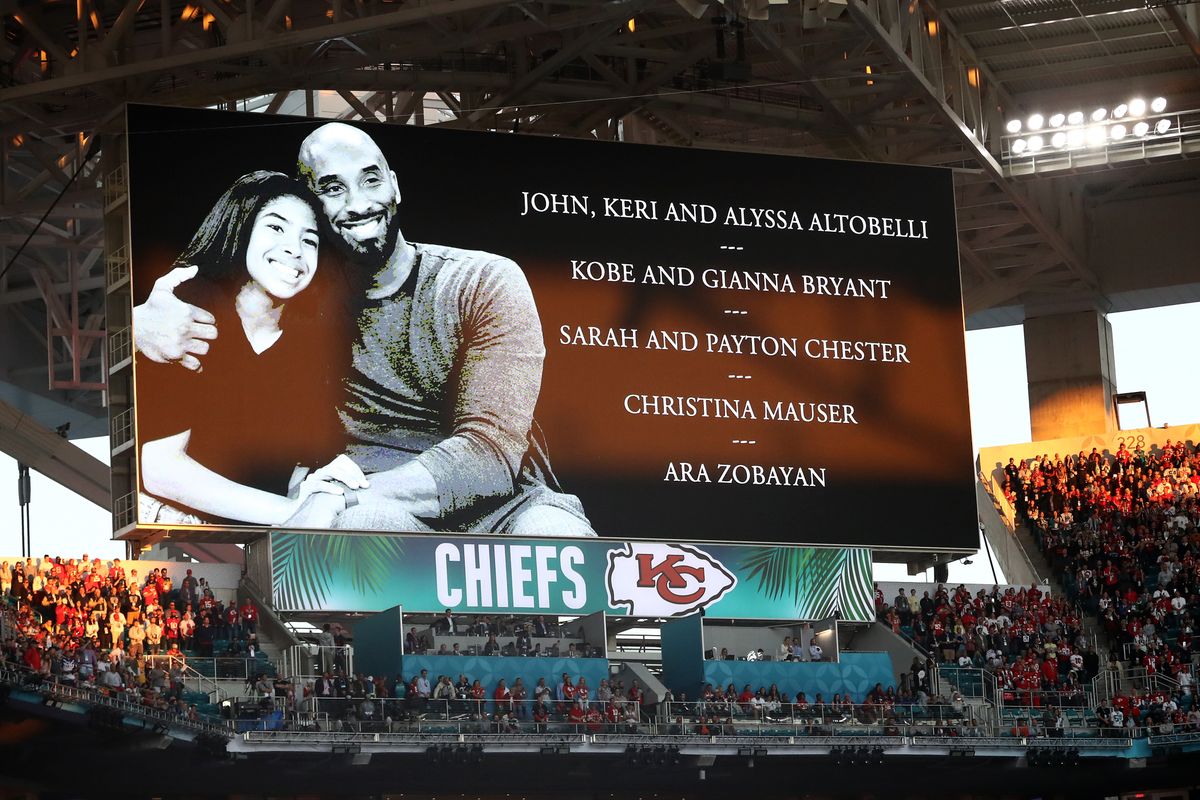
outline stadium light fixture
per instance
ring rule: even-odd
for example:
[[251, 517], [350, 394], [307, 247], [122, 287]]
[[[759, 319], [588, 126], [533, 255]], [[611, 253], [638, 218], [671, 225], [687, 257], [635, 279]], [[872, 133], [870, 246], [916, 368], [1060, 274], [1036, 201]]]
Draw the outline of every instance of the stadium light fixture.
[[1012, 144], [1012, 152], [1019, 155], [1025, 152], [1028, 146], [1028, 142], [1023, 138], [1018, 138]]
[[1122, 119], [1128, 114], [1129, 108], [1128, 104], [1122, 103], [1116, 106], [1113, 110], [1112, 115], [1114, 119]]
[[1148, 132], [1150, 127], [1148, 122], [1140, 121], [1133, 126], [1133, 132], [1136, 137], [1144, 137]]
[[1132, 116], [1139, 117], [1143, 116], [1146, 111], [1147, 105], [1144, 99], [1140, 98], [1134, 98], [1129, 103], [1129, 112]]
[[1067, 134], [1061, 130], [1052, 135], [1051, 140], [1051, 145], [1057, 149], [1061, 149], [1067, 145]]
[[1069, 125], [1076, 126], [1084, 124], [1085, 117], [1082, 111], [1072, 111], [1067, 116], [1067, 121]]
[[1101, 107], [1094, 110], [1091, 115], [1092, 122], [1101, 122], [1106, 119], [1108, 115], [1108, 109]]
[[1045, 121], [1043, 115], [1036, 113], [1028, 117], [1027, 124], [1028, 129], [1032, 131], [1039, 131], [1043, 126]]
[[1159, 96], [1152, 100], [1150, 104], [1150, 108], [1153, 113], [1162, 113], [1167, 108], [1167, 100], [1163, 97]]
[[1102, 146], [1105, 142], [1107, 138], [1107, 131], [1105, 126], [1101, 125], [1093, 125], [1088, 127], [1087, 132], [1087, 142], [1089, 146]]
[[1159, 119], [1154, 128], [1155, 133], [1161, 135], [1165, 134], [1171, 129], [1171, 120], [1168, 118]]
[[1016, 134], [1020, 132], [1022, 127], [1022, 122], [1018, 119], [1011, 119], [1006, 125], [1006, 130], [1012, 134]]
[[1127, 132], [1126, 126], [1122, 124], [1116, 124], [1111, 126], [1110, 131], [1111, 138], [1115, 141], [1119, 141], [1125, 137]]
[[1071, 129], [1067, 134], [1068, 147], [1075, 148], [1081, 147], [1085, 143], [1086, 137], [1085, 131], [1080, 128]]
[[1041, 150], [1044, 144], [1043, 136], [1036, 135], [1029, 138], [1028, 143], [1028, 148], [1031, 153], [1035, 153]]
[[1048, 123], [1051, 128], [1057, 128], [1062, 126], [1066, 118], [1066, 115], [1060, 112], [1054, 114], [1049, 117]]

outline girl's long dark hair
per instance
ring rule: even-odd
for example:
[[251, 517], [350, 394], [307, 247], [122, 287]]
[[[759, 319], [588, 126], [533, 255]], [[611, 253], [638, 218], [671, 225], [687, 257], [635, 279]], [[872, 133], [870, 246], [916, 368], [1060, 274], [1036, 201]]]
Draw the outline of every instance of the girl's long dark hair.
[[282, 196], [296, 196], [312, 209], [315, 219], [320, 220], [323, 214], [306, 188], [297, 180], [282, 173], [270, 171], [255, 171], [239, 177], [216, 202], [184, 250], [176, 260], [175, 266], [198, 266], [200, 276], [219, 285], [245, 276], [247, 248], [255, 219], [266, 204]]

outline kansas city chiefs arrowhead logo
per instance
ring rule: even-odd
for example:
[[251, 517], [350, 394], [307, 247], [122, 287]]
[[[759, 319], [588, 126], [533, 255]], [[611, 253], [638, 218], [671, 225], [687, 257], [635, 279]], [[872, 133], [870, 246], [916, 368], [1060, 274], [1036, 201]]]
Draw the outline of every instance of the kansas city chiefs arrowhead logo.
[[609, 551], [606, 577], [609, 605], [614, 608], [625, 606], [628, 614], [638, 616], [665, 617], [684, 616], [712, 604], [736, 586], [738, 580], [722, 563], [703, 551], [691, 546], [660, 543], [627, 542], [622, 549]]

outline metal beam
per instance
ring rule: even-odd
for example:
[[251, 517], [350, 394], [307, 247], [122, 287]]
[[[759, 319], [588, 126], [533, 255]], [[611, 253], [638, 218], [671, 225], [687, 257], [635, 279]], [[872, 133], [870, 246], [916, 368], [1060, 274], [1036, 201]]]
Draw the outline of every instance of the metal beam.
[[[1007, 179], [1000, 164], [948, 102], [946, 88], [934, 86], [908, 53], [902, 42], [902, 33], [899, 25], [889, 28], [880, 18], [881, 3], [890, 0], [848, 0], [848, 8], [851, 14], [884, 52], [891, 62], [903, 68], [920, 90], [927, 105], [939, 115], [977, 163], [1044, 239], [1047, 245], [1081, 282], [1094, 291], [1098, 283], [1074, 248], [1045, 216], [1033, 199], [1022, 189]], [[914, 41], [912, 47], [917, 52], [919, 43]]]
[[0, 399], [0, 450], [84, 498], [106, 509], [110, 508], [109, 470], [106, 465], [9, 404]]
[[266, 52], [380, 31], [421, 22], [431, 18], [452, 15], [508, 3], [512, 0], [431, 0], [420, 5], [299, 30], [285, 31], [247, 41], [239, 42], [120, 65], [11, 87], [0, 91], [0, 104], [77, 89], [101, 83], [143, 76], [148, 73], [261, 55]]

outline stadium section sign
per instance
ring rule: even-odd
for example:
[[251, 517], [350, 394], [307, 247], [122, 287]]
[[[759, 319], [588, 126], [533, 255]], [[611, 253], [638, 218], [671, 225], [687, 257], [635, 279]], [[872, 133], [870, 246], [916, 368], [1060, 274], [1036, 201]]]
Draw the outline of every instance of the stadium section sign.
[[[932, 551], [975, 547], [977, 537], [952, 178], [947, 170], [204, 111], [133, 106], [128, 109], [133, 313], [140, 526], [362, 530], [699, 542], [776, 542]], [[687, 558], [660, 573], [684, 581]]]
[[590, 539], [576, 541], [514, 538], [274, 532], [270, 537], [273, 606], [282, 611], [376, 612], [399, 604], [408, 612], [433, 612], [448, 608], [465, 613], [507, 613], [588, 614], [600, 611], [616, 615], [659, 617], [683, 616], [700, 610], [724, 618], [817, 620], [836, 615], [845, 620], [868, 621], [874, 618], [871, 555], [866, 549], [711, 544], [700, 546]]

